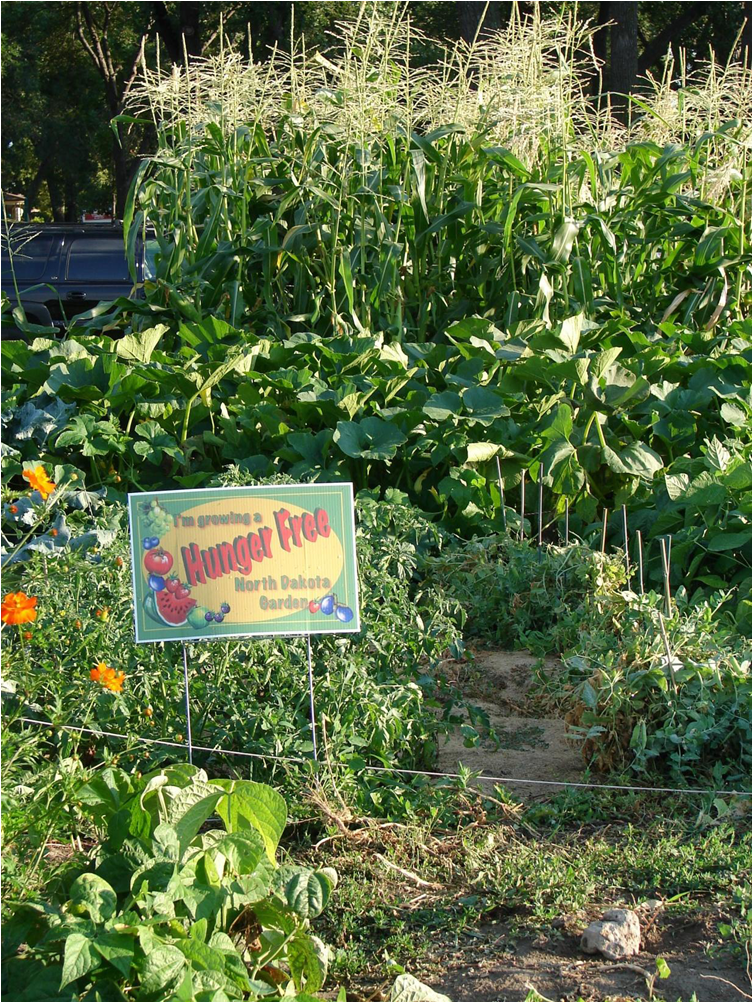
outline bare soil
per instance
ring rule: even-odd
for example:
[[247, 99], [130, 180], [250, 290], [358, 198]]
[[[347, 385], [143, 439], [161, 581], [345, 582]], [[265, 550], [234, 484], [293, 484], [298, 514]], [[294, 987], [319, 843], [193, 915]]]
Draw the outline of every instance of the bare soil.
[[[629, 1001], [655, 999], [677, 1001], [697, 1000], [701, 1003], [732, 1003], [751, 999], [751, 983], [742, 965], [729, 958], [713, 958], [706, 952], [707, 936], [714, 937], [706, 924], [695, 922], [688, 926], [678, 920], [658, 927], [651, 943], [626, 963], [613, 963], [603, 958], [586, 956], [580, 951], [578, 937], [566, 934], [536, 940], [519, 940], [509, 943], [501, 927], [479, 928], [447, 953], [438, 950], [436, 960], [441, 971], [432, 973], [429, 967], [421, 974], [425, 982], [457, 1003], [500, 1003], [508, 1001], [524, 1001], [531, 991], [550, 1001]], [[656, 979], [650, 996], [649, 979], [656, 975], [656, 957], [664, 957], [671, 974], [666, 980]]]
[[[455, 1002], [497, 1003], [525, 1000], [529, 994], [551, 1001], [641, 1001], [649, 999], [711, 1003], [751, 1000], [751, 980], [742, 963], [726, 954], [713, 955], [718, 918], [712, 913], [689, 922], [659, 915], [641, 917], [643, 936], [641, 953], [623, 964], [584, 955], [579, 946], [582, 924], [566, 922], [538, 940], [509, 938], [502, 923], [483, 926], [444, 942], [437, 942], [415, 975]], [[455, 773], [461, 764], [483, 775], [507, 778], [503, 784], [524, 801], [546, 797], [562, 789], [547, 781], [571, 782], [580, 780], [584, 764], [578, 748], [566, 739], [563, 719], [536, 716], [536, 706], [529, 696], [533, 669], [540, 660], [525, 652], [485, 651], [476, 654], [476, 671], [464, 689], [467, 698], [487, 713], [496, 741], [487, 737], [476, 747], [466, 748], [459, 726], [439, 748], [438, 770]], [[667, 980], [657, 978], [656, 959], [662, 956], [671, 970]], [[543, 664], [548, 673], [556, 672], [560, 662], [548, 657]], [[525, 779], [539, 781], [535, 784], [518, 782]]]
[[[442, 772], [457, 772], [460, 764], [485, 776], [506, 778], [504, 786], [528, 800], [557, 792], [560, 788], [550, 781], [568, 782], [579, 781], [584, 764], [579, 749], [565, 738], [565, 723], [561, 718], [537, 717], [528, 694], [532, 681], [532, 670], [541, 660], [525, 652], [482, 651], [476, 654], [476, 670], [465, 691], [467, 698], [488, 715], [494, 736], [483, 738], [479, 745], [467, 749], [459, 726], [439, 746], [437, 768]], [[556, 658], [543, 659], [546, 672], [556, 672], [560, 664]], [[516, 780], [529, 780], [535, 783], [521, 783]], [[466, 723], [472, 723], [465, 712]]]

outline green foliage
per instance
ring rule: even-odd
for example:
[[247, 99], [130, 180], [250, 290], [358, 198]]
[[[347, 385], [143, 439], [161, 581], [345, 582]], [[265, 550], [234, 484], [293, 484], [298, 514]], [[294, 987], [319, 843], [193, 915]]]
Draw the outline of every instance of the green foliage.
[[[103, 769], [77, 791], [78, 800], [105, 834], [89, 866], [69, 878], [52, 901], [29, 900], [17, 907], [4, 927], [4, 994], [20, 999], [135, 998], [190, 1000], [222, 997], [226, 999], [312, 999], [325, 980], [329, 950], [310, 933], [310, 924], [324, 909], [337, 880], [332, 868], [317, 870], [275, 862], [277, 844], [287, 819], [284, 799], [270, 787], [239, 780], [209, 780], [203, 771], [182, 764], [135, 778], [115, 768]], [[225, 828], [206, 825], [217, 811]]]
[[534, 545], [515, 543], [506, 536], [497, 535], [446, 548], [440, 556], [428, 556], [422, 565], [423, 572], [437, 583], [447, 598], [460, 603], [467, 613], [470, 633], [505, 649], [525, 649], [541, 655], [578, 649], [585, 630], [610, 630], [612, 613], [605, 608], [605, 600], [615, 595], [624, 582], [624, 563], [583, 546], [560, 547], [548, 546], [540, 554]]
[[726, 596], [717, 596], [716, 606], [706, 602], [690, 607], [682, 605], [665, 623], [672, 660], [669, 664], [658, 620], [661, 597], [651, 594], [642, 598], [614, 596], [609, 604], [613, 632], [587, 628], [577, 651], [564, 660], [565, 670], [554, 680], [541, 679], [544, 688], [550, 690], [561, 707], [569, 708], [570, 733], [582, 742], [585, 760], [601, 770], [629, 768], [642, 774], [659, 769], [694, 785], [701, 776], [709, 775], [717, 787], [750, 784], [751, 702], [751, 676], [748, 648], [736, 634], [724, 634], [714, 616]]

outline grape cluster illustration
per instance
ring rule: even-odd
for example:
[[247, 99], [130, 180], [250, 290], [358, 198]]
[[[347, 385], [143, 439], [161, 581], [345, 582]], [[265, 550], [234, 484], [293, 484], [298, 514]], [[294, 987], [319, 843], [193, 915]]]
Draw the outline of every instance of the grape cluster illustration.
[[167, 511], [160, 506], [156, 499], [146, 503], [142, 506], [143, 518], [143, 524], [146, 531], [150, 536], [159, 539], [168, 533], [173, 526], [173, 520]]

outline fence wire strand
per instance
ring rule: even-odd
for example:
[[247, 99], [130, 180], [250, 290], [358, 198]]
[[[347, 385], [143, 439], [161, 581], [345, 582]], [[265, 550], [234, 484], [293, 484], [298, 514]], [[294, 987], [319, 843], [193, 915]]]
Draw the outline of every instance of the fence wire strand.
[[[634, 785], [596, 784], [584, 782], [545, 780], [525, 778], [473, 775], [474, 780], [490, 783], [509, 783], [568, 788], [686, 794], [713, 796], [735, 796], [752, 797], [751, 791], [643, 786]], [[115, 732], [70, 725], [63, 725], [25, 717], [17, 719], [23, 723], [56, 729], [119, 739], [136, 744], [148, 744], [171, 747], [185, 751], [185, 744], [162, 739], [153, 739], [145, 737], [133, 737]], [[332, 762], [327, 765], [362, 772], [396, 774], [443, 779], [467, 779], [466, 775], [458, 773], [448, 773], [423, 770], [414, 770], [398, 767], [379, 767], [366, 764], [355, 769], [342, 762]], [[317, 765], [314, 760], [301, 757], [283, 756], [226, 749], [218, 746], [209, 747], [193, 744], [192, 749], [218, 754], [279, 762]]]

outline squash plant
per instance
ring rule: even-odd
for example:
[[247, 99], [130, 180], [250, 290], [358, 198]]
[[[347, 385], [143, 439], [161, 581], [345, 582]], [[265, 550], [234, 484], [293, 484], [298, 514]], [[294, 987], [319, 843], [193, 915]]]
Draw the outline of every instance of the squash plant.
[[16, 907], [4, 930], [3, 995], [13, 1000], [310, 1000], [325, 981], [328, 950], [310, 931], [310, 921], [322, 911], [336, 883], [336, 872], [277, 864], [275, 851], [288, 816], [284, 800], [273, 788], [255, 782], [208, 778], [202, 770], [184, 764], [171, 766], [139, 778], [109, 766], [78, 790], [78, 801], [105, 835], [88, 868], [72, 868], [53, 901], [27, 901]]

